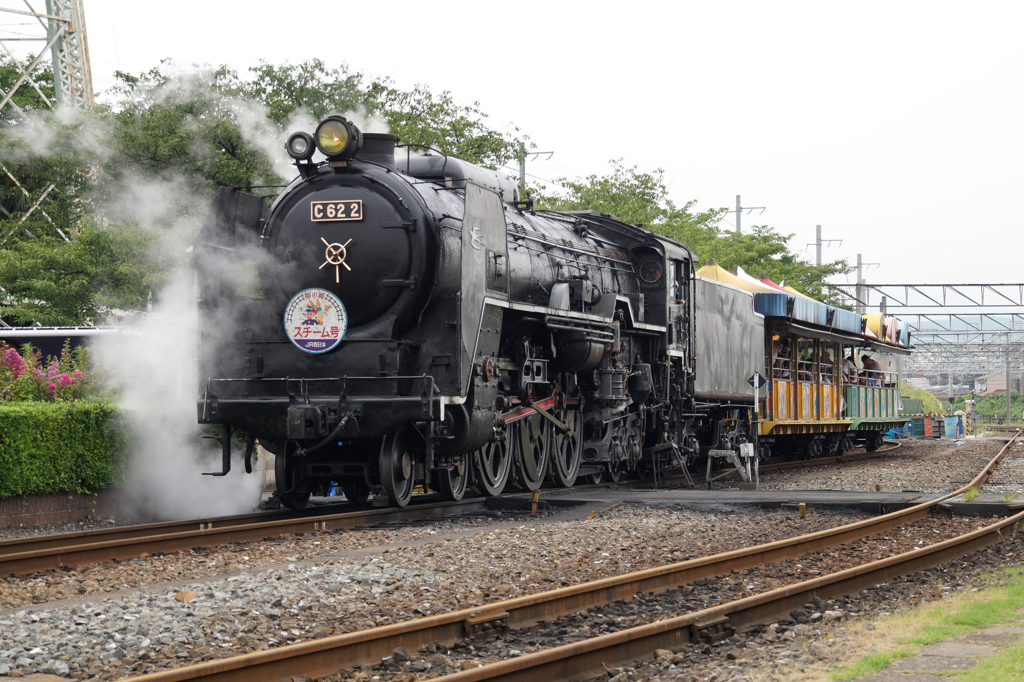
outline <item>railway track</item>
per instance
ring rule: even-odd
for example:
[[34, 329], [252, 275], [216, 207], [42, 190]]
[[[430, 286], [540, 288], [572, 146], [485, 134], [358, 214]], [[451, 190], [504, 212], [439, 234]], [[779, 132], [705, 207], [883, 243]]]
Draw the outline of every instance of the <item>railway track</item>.
[[[759, 466], [759, 472], [769, 472], [813, 466], [824, 466], [842, 463], [848, 463], [887, 455], [898, 450], [902, 447], [901, 443], [886, 440], [886, 446], [870, 452], [860, 448], [855, 449], [840, 456], [818, 457], [807, 459], [799, 459], [769, 463]], [[733, 475], [739, 475], [734, 470]]]
[[[64, 567], [89, 565], [114, 560], [123, 561], [158, 552], [170, 553], [208, 546], [250, 541], [293, 534], [342, 529], [440, 517], [486, 509], [486, 498], [468, 498], [458, 502], [423, 502], [404, 509], [394, 508], [354, 509], [349, 505], [334, 504], [317, 507], [298, 513], [290, 510], [136, 525], [0, 541], [0, 575], [20, 575]], [[898, 448], [898, 443], [889, 448], [869, 453], [848, 453], [842, 457], [789, 461], [761, 467], [762, 472], [850, 461], [884, 455]], [[671, 485], [685, 485], [684, 476], [666, 476], [661, 483]], [[650, 480], [628, 480], [614, 484], [622, 487], [650, 485]]]
[[[641, 593], [671, 589], [697, 580], [799, 556], [816, 549], [838, 545], [928, 517], [937, 503], [984, 483], [1005, 453], [1012, 439], [968, 485], [930, 502], [846, 526], [714, 556], [697, 559], [474, 608], [132, 678], [147, 682], [280, 680], [296, 676], [325, 677], [357, 665], [377, 663], [399, 647], [411, 650], [436, 642], [450, 644], [469, 636], [523, 627], [596, 606], [630, 598]], [[615, 665], [650, 656], [655, 649], [670, 649], [694, 641], [714, 637], [724, 630], [770, 619], [802, 605], [814, 596], [825, 598], [854, 592], [901, 575], [921, 570], [1000, 541], [1004, 533], [1024, 521], [1024, 512], [959, 537], [885, 559], [699, 611], [437, 678], [446, 681], [565, 679], [605, 671], [605, 665]]]
[[334, 504], [303, 515], [290, 511], [274, 512], [148, 524], [10, 540], [0, 542], [0, 575], [19, 575], [68, 566], [81, 566], [113, 560], [128, 560], [147, 553], [184, 551], [198, 547], [259, 540], [299, 533], [307, 533], [446, 516], [485, 508], [486, 499], [479, 498], [453, 502], [428, 502], [403, 508], [379, 508], [337, 511]]

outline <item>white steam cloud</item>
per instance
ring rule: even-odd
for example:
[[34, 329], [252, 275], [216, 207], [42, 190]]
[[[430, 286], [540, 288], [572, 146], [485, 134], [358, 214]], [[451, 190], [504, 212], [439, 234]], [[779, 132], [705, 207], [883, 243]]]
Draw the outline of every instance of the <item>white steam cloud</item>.
[[5, 129], [5, 146], [2, 157], [14, 161], [24, 161], [33, 156], [47, 158], [73, 150], [99, 162], [105, 162], [113, 156], [113, 149], [109, 143], [113, 133], [111, 126], [107, 122], [76, 109], [62, 107], [53, 112], [34, 112], [22, 121]]
[[390, 133], [390, 129], [389, 125], [385, 119], [375, 114], [368, 114], [364, 106], [360, 106], [357, 111], [349, 111], [343, 114], [344, 117], [356, 125], [363, 133], [380, 134], [386, 134]]
[[194, 358], [196, 325], [192, 307], [193, 289], [191, 272], [180, 274], [162, 293], [163, 303], [159, 304], [152, 315], [120, 334], [102, 337], [93, 347], [94, 360], [124, 389], [118, 403], [128, 427], [132, 453], [125, 486], [117, 495], [122, 512], [154, 519], [178, 519], [242, 513], [254, 510], [260, 503], [262, 478], [258, 474], [246, 475], [238, 458], [245, 444], [235, 443], [232, 470], [226, 477], [203, 476], [202, 472], [215, 472], [221, 469], [220, 444], [213, 441], [203, 448], [196, 412], [197, 383]]
[[[132, 447], [127, 482], [120, 496], [124, 511], [156, 519], [189, 518], [248, 512], [255, 508], [260, 499], [262, 475], [246, 475], [240, 458], [245, 444], [235, 442], [231, 474], [221, 478], [201, 474], [221, 470], [220, 444], [202, 440], [195, 410], [199, 393], [196, 363], [197, 335], [192, 270], [188, 269], [178, 274], [164, 291], [154, 292], [153, 314], [132, 323], [132, 331], [99, 338], [93, 347], [96, 363], [123, 388], [119, 404], [128, 421]], [[196, 204], [197, 179], [165, 172], [161, 177], [127, 177], [104, 205], [94, 206], [99, 217], [110, 218], [110, 229], [117, 229], [117, 221], [138, 223], [156, 235], [158, 250], [184, 252], [207, 210]], [[283, 127], [268, 118], [266, 109], [259, 103], [227, 97], [209, 88], [210, 78], [194, 73], [173, 78], [151, 93], [156, 100], [166, 104], [197, 99], [208, 104], [210, 116], [228, 114], [236, 121], [243, 140], [266, 155], [276, 175], [289, 180], [296, 172], [284, 149], [284, 143], [290, 133], [300, 130], [314, 133], [318, 121], [302, 109]], [[18, 161], [34, 156], [49, 157], [72, 148], [100, 164], [115, 157], [112, 125], [95, 116], [63, 109], [56, 113], [35, 115], [7, 130], [15, 142], [0, 151], [3, 158]], [[345, 116], [366, 133], [388, 132], [386, 121], [363, 110], [344, 112]], [[200, 156], [215, 152], [206, 146], [193, 150]], [[271, 178], [254, 178], [254, 184], [263, 184]]]

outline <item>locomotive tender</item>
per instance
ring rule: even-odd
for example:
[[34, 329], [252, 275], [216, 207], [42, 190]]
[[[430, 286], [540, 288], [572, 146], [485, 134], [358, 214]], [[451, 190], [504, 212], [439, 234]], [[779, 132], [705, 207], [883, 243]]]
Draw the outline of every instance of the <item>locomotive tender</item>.
[[[617, 479], [623, 472], [663, 470], [753, 452], [753, 393], [747, 379], [756, 372], [771, 377], [772, 316], [755, 309], [750, 291], [694, 275], [694, 256], [684, 245], [594, 211], [533, 211], [531, 203], [519, 201], [517, 184], [502, 175], [434, 151], [415, 155], [389, 135], [364, 134], [340, 116], [321, 121], [314, 136], [298, 132], [286, 142], [299, 174], [268, 208], [262, 198], [222, 187], [193, 246], [199, 288], [199, 423], [223, 425], [223, 473], [230, 468], [232, 429], [247, 433], [246, 467], [249, 472], [255, 440], [274, 453], [279, 499], [297, 509], [326, 482], [339, 482], [350, 499], [405, 506], [418, 485], [460, 500], [469, 487], [481, 494], [497, 495], [509, 486], [535, 491], [545, 482], [570, 487], [580, 477]], [[759, 427], [761, 457], [785, 439], [813, 454], [815, 442], [840, 447], [829, 434], [847, 431], [852, 422], [833, 410], [808, 419], [785, 415]], [[840, 339], [852, 344], [861, 337], [832, 328], [832, 318], [798, 324], [783, 300], [780, 332], [811, 339], [815, 349]], [[763, 405], [779, 417], [775, 397]], [[318, 149], [327, 160], [311, 160]]]

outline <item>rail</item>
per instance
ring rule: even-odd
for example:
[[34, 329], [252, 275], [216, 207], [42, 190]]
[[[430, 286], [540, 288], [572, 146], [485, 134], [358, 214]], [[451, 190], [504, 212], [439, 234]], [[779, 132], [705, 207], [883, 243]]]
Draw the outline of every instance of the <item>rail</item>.
[[404, 508], [378, 508], [336, 513], [323, 513], [299, 516], [292, 512], [244, 515], [131, 526], [76, 533], [16, 539], [0, 542], [0, 575], [23, 574], [69, 566], [87, 565], [115, 559], [128, 560], [146, 553], [183, 551], [202, 546], [252, 541], [298, 533], [307, 533], [451, 515], [453, 510], [468, 511], [482, 507], [487, 500], [480, 498], [453, 502], [427, 503]]
[[[937, 499], [910, 508], [830, 530], [519, 598], [406, 622], [130, 678], [138, 682], [183, 682], [191, 679], [206, 682], [240, 682], [290, 679], [294, 676], [326, 677], [357, 665], [377, 663], [399, 646], [411, 650], [436, 641], [447, 645], [475, 632], [530, 625], [601, 604], [627, 599], [638, 593], [670, 589], [699, 579], [798, 556], [809, 551], [844, 543], [924, 518], [940, 502], [985, 482], [1008, 448], [1010, 440], [969, 484]], [[438, 678], [447, 682], [502, 680], [533, 682], [538, 679], [567, 679], [604, 671], [604, 666], [648, 656], [656, 649], [677, 647], [697, 635], [701, 624], [725, 616], [733, 625], [755, 622], [804, 604], [810, 595], [831, 596], [850, 592], [904, 573], [920, 570], [1000, 540], [1000, 529], [1024, 521], [1023, 513], [975, 532], [902, 555], [686, 615]]]

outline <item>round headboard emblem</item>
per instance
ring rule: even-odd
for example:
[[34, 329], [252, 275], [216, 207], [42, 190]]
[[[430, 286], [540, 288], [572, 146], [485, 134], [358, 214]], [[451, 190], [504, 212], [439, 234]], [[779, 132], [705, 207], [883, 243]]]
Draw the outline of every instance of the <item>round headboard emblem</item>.
[[338, 345], [346, 333], [348, 321], [345, 307], [337, 296], [326, 290], [314, 288], [301, 291], [291, 299], [285, 310], [284, 319], [285, 330], [292, 343], [305, 352], [314, 353], [325, 353]]

